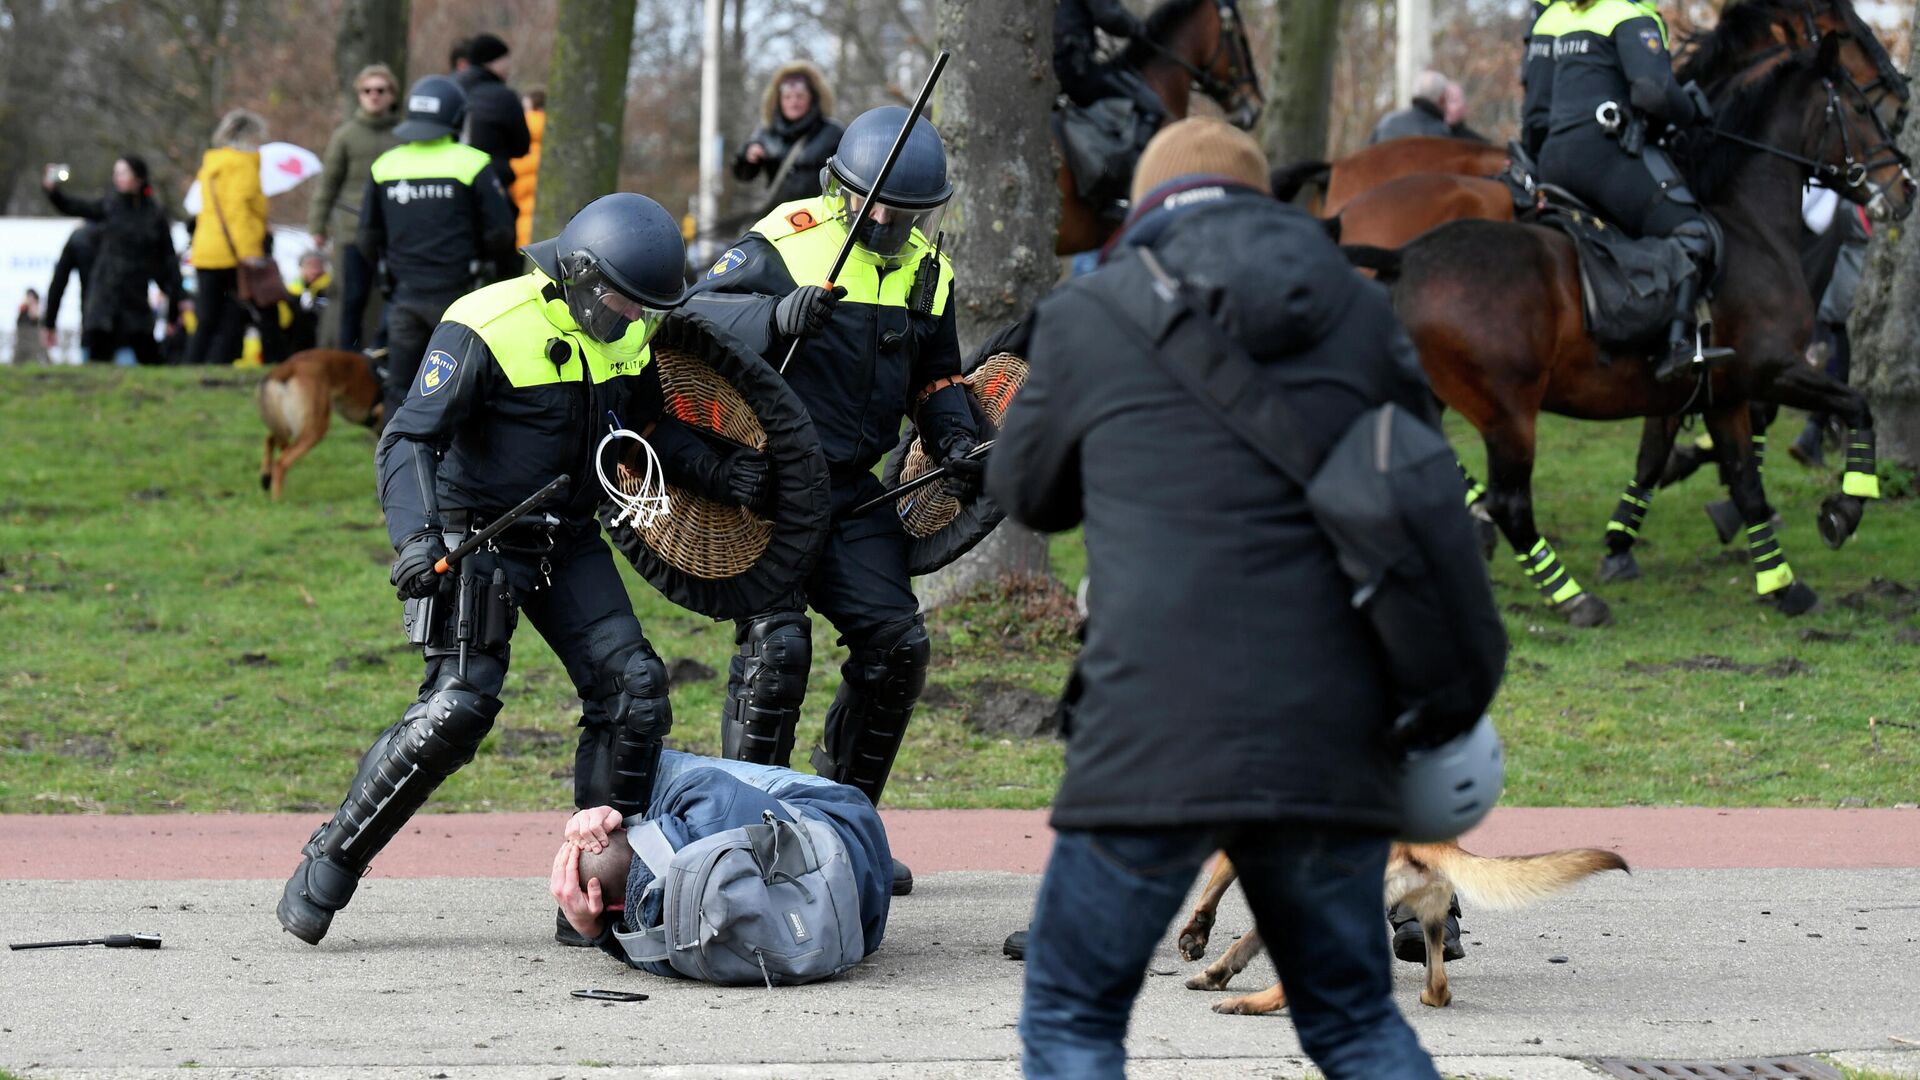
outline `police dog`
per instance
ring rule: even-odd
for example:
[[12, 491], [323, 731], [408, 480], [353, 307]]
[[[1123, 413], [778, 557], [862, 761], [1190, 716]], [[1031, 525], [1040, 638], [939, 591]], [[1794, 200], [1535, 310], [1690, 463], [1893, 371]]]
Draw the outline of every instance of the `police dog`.
[[257, 409], [268, 430], [260, 471], [261, 486], [276, 500], [282, 497], [286, 472], [325, 436], [333, 409], [345, 419], [376, 429], [383, 420], [381, 388], [369, 356], [362, 353], [330, 349], [312, 349], [299, 352], [275, 367], [259, 385], [256, 394]]
[[[1482, 857], [1466, 851], [1456, 843], [1410, 844], [1396, 842], [1391, 846], [1385, 878], [1385, 896], [1387, 905], [1409, 904], [1423, 929], [1426, 945], [1426, 981], [1419, 1000], [1426, 1006], [1446, 1007], [1452, 1000], [1444, 965], [1442, 932], [1456, 891], [1471, 907], [1507, 910], [1525, 906], [1586, 877], [1607, 870], [1629, 870], [1625, 861], [1616, 852], [1587, 848], [1516, 857]], [[1220, 855], [1199, 903], [1177, 941], [1183, 958], [1194, 961], [1203, 955], [1219, 901], [1237, 874], [1224, 852]], [[1222, 956], [1185, 984], [1190, 989], [1220, 991], [1260, 952], [1262, 945], [1257, 929], [1239, 938]], [[1219, 1013], [1255, 1015], [1271, 1013], [1286, 1007], [1284, 987], [1277, 982], [1265, 990], [1220, 1002], [1212, 1007]]]

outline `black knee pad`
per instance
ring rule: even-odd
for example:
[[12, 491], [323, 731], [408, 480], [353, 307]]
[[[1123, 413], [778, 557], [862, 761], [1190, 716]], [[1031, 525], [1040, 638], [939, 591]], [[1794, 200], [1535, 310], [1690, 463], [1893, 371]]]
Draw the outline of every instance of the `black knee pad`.
[[644, 642], [616, 660], [613, 679], [616, 692], [606, 703], [607, 712], [617, 729], [623, 728], [652, 739], [663, 738], [671, 728], [671, 715], [668, 697], [668, 680], [664, 663]]
[[769, 709], [796, 708], [803, 702], [811, 663], [811, 637], [810, 622], [803, 612], [783, 612], [757, 618], [743, 625], [737, 633], [743, 696], [750, 705]]
[[899, 709], [911, 707], [924, 690], [930, 661], [930, 641], [920, 615], [887, 625], [858, 641], [849, 641], [850, 655], [842, 670], [845, 679], [862, 693], [870, 696], [875, 704], [883, 708]]

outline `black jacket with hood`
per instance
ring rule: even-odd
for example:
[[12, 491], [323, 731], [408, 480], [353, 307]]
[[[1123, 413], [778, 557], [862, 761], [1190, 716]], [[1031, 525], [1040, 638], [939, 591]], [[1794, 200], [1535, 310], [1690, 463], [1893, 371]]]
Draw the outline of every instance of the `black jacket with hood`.
[[1349, 604], [1350, 587], [1296, 484], [1228, 431], [1166, 371], [1145, 335], [1124, 325], [1115, 308], [1159, 334], [1171, 321], [1134, 249], [1149, 246], [1167, 269], [1203, 292], [1213, 313], [1261, 365], [1265, 387], [1288, 395], [1309, 447], [1327, 449], [1361, 411], [1387, 400], [1437, 423], [1434, 398], [1383, 290], [1355, 273], [1311, 216], [1250, 189], [1191, 177], [1155, 191], [1120, 236], [1105, 267], [1054, 292], [1036, 309], [1029, 380], [1006, 414], [989, 467], [988, 492], [1014, 519], [1046, 532], [1084, 526], [1090, 580], [1085, 644], [1077, 665], [1085, 687], [1067, 737], [1066, 774], [1051, 814], [1056, 828], [1114, 828], [1282, 820], [1392, 830], [1400, 819], [1386, 734], [1393, 710], [1377, 646], [1366, 621]]
[[[733, 175], [743, 183], [764, 176], [770, 184], [780, 173], [786, 158], [794, 157], [776, 189], [769, 190], [765, 208], [822, 194], [821, 171], [838, 146], [844, 130], [841, 124], [828, 118], [833, 110], [833, 96], [819, 68], [805, 61], [793, 61], [776, 70], [763, 95], [761, 125], [748, 137], [732, 164]], [[795, 76], [806, 79], [813, 93], [814, 106], [798, 120], [788, 121], [779, 110], [780, 83]], [[745, 159], [746, 146], [761, 144], [765, 155], [756, 163]]]
[[[87, 333], [153, 338], [155, 313], [149, 303], [148, 282], [158, 284], [167, 299], [167, 320], [176, 318], [183, 293], [178, 253], [173, 246], [167, 214], [149, 195], [112, 192], [98, 198], [77, 198], [56, 187], [47, 192], [49, 200], [63, 213], [101, 224], [93, 265], [83, 273], [82, 330]], [[49, 318], [58, 311], [50, 303]]]

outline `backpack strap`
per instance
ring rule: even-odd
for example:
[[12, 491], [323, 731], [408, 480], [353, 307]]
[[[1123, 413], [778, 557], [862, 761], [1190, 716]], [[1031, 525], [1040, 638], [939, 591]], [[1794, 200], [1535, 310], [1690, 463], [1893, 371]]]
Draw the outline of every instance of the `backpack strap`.
[[1158, 336], [1148, 331], [1134, 312], [1127, 310], [1095, 287], [1082, 292], [1108, 310], [1121, 325], [1130, 327], [1148, 341], [1147, 352], [1184, 388], [1227, 428], [1301, 488], [1307, 488], [1317, 467], [1317, 459], [1299, 442], [1297, 418], [1282, 397], [1263, 386], [1260, 366], [1193, 295], [1191, 287], [1168, 273], [1148, 247], [1135, 248], [1139, 261], [1153, 277], [1153, 291], [1160, 300], [1177, 308], [1167, 329]]
[[[641, 898], [630, 897], [628, 901], [636, 912], [645, 895], [662, 889], [675, 853], [656, 820], [630, 826], [627, 830], [628, 843], [654, 876]], [[666, 929], [663, 921], [658, 925], [639, 931], [630, 932], [615, 929], [614, 936], [629, 960], [635, 963], [667, 961], [672, 953], [666, 939]]]

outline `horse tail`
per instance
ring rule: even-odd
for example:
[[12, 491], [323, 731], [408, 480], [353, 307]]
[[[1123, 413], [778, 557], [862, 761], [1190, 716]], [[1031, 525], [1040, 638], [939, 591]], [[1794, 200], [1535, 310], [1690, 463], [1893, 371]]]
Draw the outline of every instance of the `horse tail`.
[[1396, 281], [1401, 273], [1403, 258], [1399, 250], [1363, 245], [1342, 245], [1340, 251], [1355, 268], [1373, 271], [1381, 282]]
[[1270, 185], [1275, 198], [1284, 202], [1292, 202], [1303, 188], [1309, 184], [1324, 184], [1330, 174], [1332, 166], [1329, 162], [1315, 160], [1297, 162], [1273, 168], [1270, 173]]

